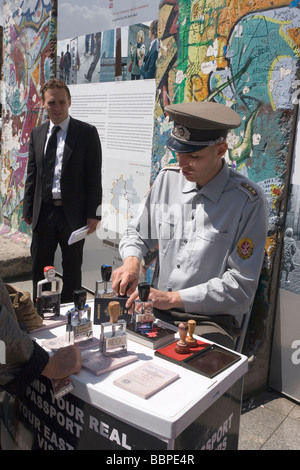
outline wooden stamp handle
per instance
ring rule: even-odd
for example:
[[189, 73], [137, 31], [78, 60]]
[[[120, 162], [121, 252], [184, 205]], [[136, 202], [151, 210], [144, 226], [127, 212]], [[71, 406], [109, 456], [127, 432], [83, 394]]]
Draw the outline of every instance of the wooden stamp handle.
[[118, 322], [118, 318], [120, 315], [120, 303], [116, 301], [113, 301], [108, 304], [108, 308], [110, 320], [111, 323], [116, 323]]

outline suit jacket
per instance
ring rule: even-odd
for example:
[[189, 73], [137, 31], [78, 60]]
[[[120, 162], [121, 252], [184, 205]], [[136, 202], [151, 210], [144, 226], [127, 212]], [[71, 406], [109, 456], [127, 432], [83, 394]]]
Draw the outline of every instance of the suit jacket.
[[156, 62], [158, 55], [158, 40], [156, 39], [149, 50], [145, 56], [143, 66], [142, 64], [141, 70], [141, 74], [145, 79], [154, 78], [155, 78], [156, 68]]
[[[75, 230], [86, 224], [87, 218], [101, 219], [99, 209], [102, 202], [102, 191], [101, 176], [102, 154], [100, 141], [97, 130], [94, 126], [70, 117], [70, 121], [66, 138], [62, 164], [61, 181], [61, 196], [63, 209], [67, 220], [72, 230]], [[42, 201], [42, 172], [44, 156], [44, 150], [49, 122], [45, 122], [31, 131], [27, 172], [23, 205], [23, 217], [32, 217], [32, 230], [36, 228]]]

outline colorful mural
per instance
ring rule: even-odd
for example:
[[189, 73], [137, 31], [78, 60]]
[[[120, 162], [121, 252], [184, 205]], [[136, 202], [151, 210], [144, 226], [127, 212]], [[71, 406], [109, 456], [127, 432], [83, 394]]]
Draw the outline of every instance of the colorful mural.
[[29, 227], [22, 222], [22, 204], [27, 163], [29, 140], [31, 129], [42, 122], [45, 118], [41, 104], [41, 86], [54, 74], [56, 42], [56, 20], [57, 0], [37, 0], [29, 7], [28, 2], [12, 1], [3, 1], [3, 15], [4, 19], [3, 32], [3, 56], [2, 123], [1, 189], [2, 220], [0, 220], [2, 233], [13, 229], [22, 233], [29, 233]]
[[252, 180], [261, 181], [276, 177], [281, 179], [284, 173], [287, 148], [289, 142], [294, 112], [293, 93], [296, 80], [297, 63], [300, 55], [300, 39], [299, 35], [300, 17], [299, 2], [280, 1], [270, 2], [266, 0], [255, 3], [255, 10], [251, 9], [252, 2], [246, 2], [222, 0], [215, 1], [203, 0], [194, 0], [190, 2], [183, 0], [167, 0], [160, 3], [160, 33], [161, 45], [159, 59], [159, 72], [157, 76], [158, 96], [156, 144], [153, 165], [153, 177], [172, 156], [167, 154], [160, 137], [169, 125], [168, 118], [164, 116], [164, 107], [171, 102], [197, 101], [208, 100], [220, 102], [235, 109], [242, 117], [242, 126], [231, 135], [229, 140], [230, 148], [228, 157], [232, 166], [248, 175]]

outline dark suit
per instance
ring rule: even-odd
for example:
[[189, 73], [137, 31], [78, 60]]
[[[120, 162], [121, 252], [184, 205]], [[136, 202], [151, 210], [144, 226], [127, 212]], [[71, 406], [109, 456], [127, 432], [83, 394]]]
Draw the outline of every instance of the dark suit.
[[64, 148], [61, 176], [61, 195], [62, 207], [57, 207], [52, 204], [46, 204], [42, 202], [42, 171], [44, 155], [44, 149], [49, 123], [45, 123], [32, 130], [30, 140], [27, 174], [23, 204], [23, 218], [32, 217], [32, 239], [31, 250], [34, 291], [33, 295], [34, 301], [36, 296], [35, 283], [44, 278], [43, 270], [46, 265], [53, 265], [55, 251], [59, 243], [62, 250], [63, 280], [62, 302], [71, 302], [73, 290], [81, 288], [81, 273], [83, 241], [68, 246], [67, 242], [71, 232], [87, 224], [87, 218], [100, 219], [97, 215], [97, 210], [101, 204], [102, 200], [101, 171], [101, 145], [96, 127], [70, 117], [69, 125]]
[[154, 78], [155, 78], [156, 68], [156, 62], [158, 55], [158, 40], [156, 39], [149, 50], [145, 56], [143, 64], [141, 68], [141, 74], [145, 79]]

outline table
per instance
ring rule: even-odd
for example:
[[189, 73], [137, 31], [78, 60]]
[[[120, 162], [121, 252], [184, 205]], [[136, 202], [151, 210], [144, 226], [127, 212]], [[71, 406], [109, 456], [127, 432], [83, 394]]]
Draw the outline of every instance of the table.
[[[2, 448], [35, 449], [72, 449], [145, 450], [237, 449], [243, 382], [243, 376], [247, 371], [248, 363], [246, 357], [242, 355], [240, 360], [218, 375], [211, 379], [155, 356], [153, 350], [128, 339], [128, 350], [137, 353], [138, 361], [99, 376], [94, 375], [83, 369], [78, 374], [71, 377], [73, 390], [65, 396], [55, 399], [50, 380], [42, 377], [32, 383], [24, 395], [18, 398], [5, 394], [3, 398], [4, 411], [1, 440]], [[114, 379], [137, 367], [143, 361], [153, 361], [165, 368], [179, 372], [180, 378], [147, 399], [141, 398], [114, 385]], [[59, 326], [53, 329], [32, 332], [31, 336], [40, 343], [44, 339], [64, 335], [65, 326]], [[100, 325], [94, 325], [94, 336], [100, 338]], [[68, 306], [63, 306], [62, 315], [66, 312]]]

